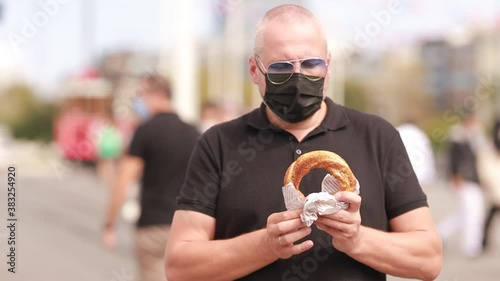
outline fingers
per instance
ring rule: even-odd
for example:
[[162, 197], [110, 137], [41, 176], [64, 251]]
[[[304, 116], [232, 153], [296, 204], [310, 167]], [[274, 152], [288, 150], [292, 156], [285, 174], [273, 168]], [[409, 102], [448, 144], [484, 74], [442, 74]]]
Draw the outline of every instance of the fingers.
[[341, 210], [336, 213], [327, 215], [319, 216], [315, 224], [318, 225], [320, 223], [320, 228], [324, 228], [321, 225], [323, 225], [344, 232], [350, 232], [352, 225], [360, 225], [361, 221], [361, 217], [359, 211], [361, 203], [361, 197], [353, 192], [340, 192], [334, 195], [338, 201], [343, 201], [349, 203], [349, 208], [346, 210]]
[[311, 240], [308, 240], [296, 245], [292, 244], [310, 234], [312, 230], [310, 227], [306, 227], [291, 233], [285, 234], [281, 236], [278, 236], [274, 251], [278, 257], [283, 259], [290, 258], [291, 256], [299, 254], [312, 248], [314, 244]]
[[358, 212], [360, 208], [361, 202], [361, 197], [357, 194], [353, 192], [343, 191], [335, 194], [336, 199], [340, 201], [343, 201], [349, 203], [349, 207], [347, 211], [350, 212]]
[[296, 255], [304, 252], [312, 248], [314, 244], [311, 240], [308, 240], [296, 245], [292, 244], [283, 247], [279, 252], [279, 257], [284, 259], [289, 258], [294, 255]]
[[359, 214], [360, 213], [352, 213], [348, 211], [344, 210], [340, 210], [339, 212], [332, 214], [319, 216], [317, 220], [317, 222], [318, 222], [329, 225], [335, 223], [333, 222], [337, 222], [343, 224], [356, 224], [361, 222], [361, 218]]
[[304, 223], [300, 219], [300, 214], [303, 210], [291, 210], [293, 211], [288, 211], [277, 213], [271, 214], [268, 218], [267, 227], [269, 234], [277, 237], [282, 235], [305, 227]]
[[296, 219], [285, 221], [279, 223], [268, 225], [268, 230], [269, 234], [277, 237], [306, 227], [304, 223], [299, 219], [301, 218], [296, 218]]
[[361, 218], [359, 210], [361, 203], [361, 197], [355, 193], [349, 192], [340, 192], [335, 195], [337, 200], [349, 203], [349, 208], [346, 210], [341, 210], [337, 213], [323, 216], [319, 216], [315, 224], [318, 228], [331, 235], [333, 246], [338, 250], [345, 253], [350, 253], [358, 246], [360, 241], [359, 234], [361, 223]]
[[296, 210], [292, 210], [275, 213], [271, 214], [268, 218], [268, 225], [274, 223], [276, 223], [293, 219], [301, 217], [300, 216], [300, 215], [303, 211], [302, 209], [298, 209]]
[[350, 234], [356, 233], [358, 228], [358, 224], [349, 224], [333, 220], [325, 219], [327, 220], [318, 220], [314, 223], [318, 228], [328, 233], [333, 236], [336, 232], [340, 235], [344, 235], [345, 239], [353, 235]]
[[308, 240], [296, 245], [294, 243], [307, 236], [311, 233], [311, 228], [306, 226], [300, 219], [300, 214], [304, 211], [301, 209], [297, 210], [294, 210], [271, 214], [268, 218], [267, 227], [268, 239], [270, 247], [278, 258], [288, 258], [294, 255], [299, 254], [312, 248], [314, 242]]
[[289, 233], [278, 236], [278, 242], [279, 244], [284, 246], [292, 244], [297, 241], [305, 237], [311, 233], [311, 231], [312, 231], [310, 227], [305, 227], [303, 228], [298, 230], [294, 232]]
[[354, 250], [359, 244], [360, 239], [359, 236], [360, 224], [348, 224], [341, 222], [325, 218], [324, 220], [319, 221], [319, 220], [315, 222], [316, 226], [324, 231], [329, 234], [332, 238], [332, 243], [335, 248], [341, 252], [348, 253]]

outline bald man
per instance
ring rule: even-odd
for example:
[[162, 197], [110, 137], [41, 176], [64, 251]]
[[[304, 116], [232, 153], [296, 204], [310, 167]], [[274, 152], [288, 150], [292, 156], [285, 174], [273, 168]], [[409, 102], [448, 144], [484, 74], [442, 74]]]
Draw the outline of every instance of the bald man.
[[[435, 280], [441, 268], [441, 242], [432, 221], [426, 198], [419, 185], [401, 140], [395, 128], [380, 118], [340, 106], [324, 96], [328, 81], [330, 58], [324, 34], [318, 21], [312, 13], [300, 6], [284, 5], [267, 11], [256, 27], [254, 55], [249, 58], [249, 70], [252, 80], [257, 86], [263, 101], [259, 108], [235, 120], [212, 127], [199, 140], [189, 163], [186, 179], [181, 190], [166, 251], [167, 256], [166, 273], [168, 280], [291, 280], [386, 280], [386, 274], [425, 280]], [[330, 215], [320, 216], [312, 227], [308, 227], [299, 219], [303, 209], [286, 211], [281, 189], [285, 172], [289, 165], [302, 154], [313, 150], [327, 150], [335, 152], [346, 159], [361, 185], [360, 195], [349, 192], [336, 193], [336, 199], [350, 203], [349, 208]], [[325, 171], [318, 168], [303, 178], [300, 187], [304, 195], [320, 191]]]

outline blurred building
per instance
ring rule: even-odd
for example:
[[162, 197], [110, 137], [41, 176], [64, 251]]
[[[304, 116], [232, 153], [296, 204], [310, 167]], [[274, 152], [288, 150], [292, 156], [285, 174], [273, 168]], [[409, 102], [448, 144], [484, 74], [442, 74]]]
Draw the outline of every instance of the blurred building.
[[[416, 121], [421, 120], [428, 116], [433, 109], [432, 102], [432, 96], [428, 93], [424, 87], [424, 73], [418, 50], [414, 45], [404, 47], [400, 47], [393, 49], [389, 49], [379, 52], [372, 52], [352, 53], [348, 61], [346, 68], [346, 83], [354, 83], [360, 85], [365, 91], [362, 98], [363, 106], [357, 108], [383, 117], [394, 124], [398, 124], [411, 120]], [[349, 92], [352, 88], [346, 91], [347, 100], [355, 101], [349, 96], [360, 93]], [[352, 104], [346, 103], [347, 106], [356, 108], [356, 104]]]
[[[469, 29], [452, 33], [445, 37], [427, 40], [421, 43], [420, 56], [426, 72], [425, 77], [426, 90], [431, 94], [436, 104], [442, 109], [451, 108], [455, 105], [465, 102], [468, 97], [475, 97], [479, 100], [488, 99], [498, 99], [495, 87], [500, 76], [500, 43], [500, 28], [480, 31]], [[480, 96], [480, 91], [485, 89], [490, 93]]]
[[497, 26], [493, 29], [484, 31], [480, 33], [476, 39], [478, 43], [477, 66], [478, 72], [484, 77], [483, 81], [487, 80], [483, 83], [490, 83], [490, 89], [494, 96], [494, 100], [495, 104], [494, 109], [497, 116], [500, 115], [500, 43], [500, 17], [499, 15]]
[[426, 70], [426, 82], [427, 90], [440, 108], [444, 108], [447, 104], [446, 99], [450, 90], [449, 71], [448, 72], [449, 64], [449, 47], [446, 41], [442, 39], [437, 39], [435, 40], [430, 40], [422, 44], [421, 51], [421, 58]]

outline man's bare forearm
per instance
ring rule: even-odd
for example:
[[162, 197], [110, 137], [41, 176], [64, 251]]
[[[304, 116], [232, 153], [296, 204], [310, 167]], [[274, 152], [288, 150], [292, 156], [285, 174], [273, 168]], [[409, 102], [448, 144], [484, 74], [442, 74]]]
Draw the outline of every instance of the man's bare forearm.
[[167, 276], [168, 280], [177, 281], [187, 280], [192, 281], [201, 280], [205, 281], [216, 280], [233, 280], [247, 275], [277, 260], [277, 258], [269, 249], [266, 240], [266, 230], [262, 229], [230, 239], [224, 240], [198, 241], [186, 241], [173, 246], [172, 249], [168, 249], [169, 253], [166, 268]]
[[143, 169], [143, 160], [137, 157], [130, 156], [126, 156], [121, 160], [120, 165], [120, 169], [118, 177], [115, 180], [111, 188], [108, 203], [108, 208], [105, 223], [107, 227], [112, 227], [114, 224], [118, 216], [122, 206], [125, 200], [128, 188], [133, 182], [137, 181], [142, 173]]
[[408, 278], [417, 278], [421, 280], [434, 280], [439, 273], [441, 266], [441, 246], [440, 241], [436, 234], [430, 231], [422, 230], [406, 232], [385, 232], [366, 227], [360, 227], [360, 243], [349, 255], [353, 258], [381, 272], [392, 275]]
[[117, 182], [112, 186], [109, 197], [109, 201], [106, 219], [105, 224], [106, 227], [114, 227], [117, 218], [122, 205], [125, 200], [126, 188], [123, 183]]

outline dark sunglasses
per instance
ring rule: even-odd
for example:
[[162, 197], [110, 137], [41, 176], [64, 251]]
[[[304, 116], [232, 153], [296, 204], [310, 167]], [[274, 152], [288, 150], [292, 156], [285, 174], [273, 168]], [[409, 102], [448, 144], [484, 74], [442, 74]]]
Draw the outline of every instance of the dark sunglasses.
[[[299, 61], [300, 65], [300, 73], [304, 75], [308, 80], [312, 81], [316, 81], [326, 76], [328, 65], [324, 59], [320, 58], [309, 58], [285, 61], [281, 61], [270, 63], [266, 69], [259, 56], [255, 55], [257, 60], [260, 65], [258, 67], [261, 72], [268, 77], [272, 84], [282, 84], [288, 81], [291, 77], [295, 71], [294, 63]], [[261, 65], [266, 71], [261, 70]]]

